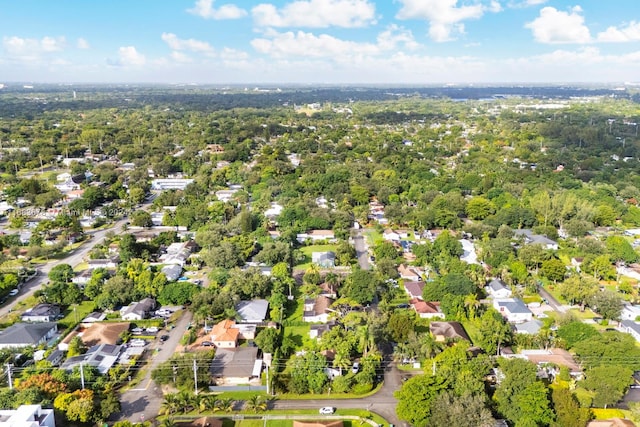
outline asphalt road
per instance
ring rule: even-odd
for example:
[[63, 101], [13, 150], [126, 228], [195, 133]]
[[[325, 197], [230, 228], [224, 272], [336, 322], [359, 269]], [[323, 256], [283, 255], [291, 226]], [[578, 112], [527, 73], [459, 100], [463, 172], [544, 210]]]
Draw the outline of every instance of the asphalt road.
[[94, 247], [103, 241], [106, 235], [110, 231], [119, 232], [124, 224], [129, 220], [124, 219], [116, 222], [110, 228], [94, 231], [89, 231], [86, 234], [92, 237], [76, 249], [65, 258], [58, 260], [52, 260], [45, 264], [37, 266], [37, 275], [22, 284], [19, 294], [13, 299], [10, 298], [6, 304], [0, 308], [0, 317], [5, 315], [12, 311], [16, 304], [30, 296], [48, 282], [48, 273], [56, 266], [62, 264], [67, 264], [74, 266], [80, 264]]
[[370, 270], [369, 256], [366, 244], [365, 237], [361, 235], [361, 230], [353, 229], [353, 239], [357, 257], [360, 268], [364, 270]]
[[276, 400], [274, 404], [274, 409], [318, 409], [322, 407], [329, 406], [339, 409], [363, 409], [370, 410], [377, 413], [396, 426], [408, 426], [408, 424], [400, 421], [397, 417], [395, 410], [397, 401], [393, 395], [394, 391], [400, 388], [402, 383], [402, 376], [395, 364], [386, 361], [384, 376], [384, 383], [380, 390], [374, 395], [359, 399], [322, 399], [300, 400]]
[[552, 307], [554, 311], [561, 313], [567, 312], [567, 307], [561, 304], [546, 290], [542, 286], [538, 286], [538, 291], [541, 297], [547, 300], [548, 305]]
[[158, 337], [165, 334], [168, 334], [170, 338], [165, 342], [161, 344], [158, 338], [151, 344], [147, 346], [147, 352], [148, 362], [143, 368], [145, 371], [145, 376], [138, 384], [135, 388], [129, 389], [123, 392], [120, 399], [121, 405], [121, 411], [119, 415], [119, 420], [128, 420], [132, 422], [139, 422], [143, 420], [149, 420], [157, 416], [163, 401], [163, 394], [161, 389], [151, 378], [151, 373], [155, 367], [169, 359], [174, 353], [192, 318], [192, 313], [186, 310], [171, 331], [162, 330], [158, 333]]

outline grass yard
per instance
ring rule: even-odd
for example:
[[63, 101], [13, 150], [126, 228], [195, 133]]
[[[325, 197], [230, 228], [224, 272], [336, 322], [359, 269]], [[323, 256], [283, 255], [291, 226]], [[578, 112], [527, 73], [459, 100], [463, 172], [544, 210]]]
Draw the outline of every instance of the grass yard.
[[89, 314], [95, 310], [95, 303], [92, 301], [85, 301], [77, 305], [72, 305], [67, 308], [64, 313], [64, 317], [58, 322], [59, 326], [59, 329], [64, 330], [70, 328], [74, 326], [81, 321]]
[[311, 266], [312, 254], [314, 252], [323, 252], [332, 251], [335, 253], [337, 249], [337, 245], [328, 244], [326, 245], [316, 245], [304, 246], [299, 249], [304, 255], [304, 260], [298, 263], [294, 268], [296, 269], [305, 270]]
[[377, 231], [375, 228], [368, 228], [363, 231], [363, 233], [367, 240], [367, 244], [371, 247], [372, 247], [384, 241], [383, 236], [382, 238], [382, 233]]
[[295, 344], [297, 350], [301, 350], [305, 341], [309, 339], [310, 325], [305, 325], [301, 326], [284, 326], [284, 336], [290, 337]]

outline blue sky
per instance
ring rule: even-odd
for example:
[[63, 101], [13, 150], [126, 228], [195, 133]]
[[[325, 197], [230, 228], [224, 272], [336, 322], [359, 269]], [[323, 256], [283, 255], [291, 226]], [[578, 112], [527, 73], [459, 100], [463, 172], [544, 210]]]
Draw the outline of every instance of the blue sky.
[[588, 82], [628, 82], [640, 80], [640, 5], [637, 0], [196, 0], [5, 0], [0, 10], [0, 82], [59, 82], [242, 83], [411, 84], [529, 82], [535, 83]]

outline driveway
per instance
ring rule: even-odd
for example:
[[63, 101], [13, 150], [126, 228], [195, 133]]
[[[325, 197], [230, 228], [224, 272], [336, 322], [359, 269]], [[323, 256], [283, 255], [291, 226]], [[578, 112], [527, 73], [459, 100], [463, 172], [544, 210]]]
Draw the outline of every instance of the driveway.
[[163, 401], [163, 394], [161, 389], [151, 378], [152, 371], [160, 364], [166, 361], [175, 353], [180, 341], [192, 319], [192, 312], [185, 311], [172, 330], [168, 332], [162, 329], [158, 334], [158, 337], [165, 334], [169, 334], [169, 339], [161, 345], [159, 338], [147, 347], [147, 363], [141, 368], [145, 370], [145, 375], [135, 388], [129, 389], [122, 393], [120, 398], [121, 406], [121, 411], [119, 415], [119, 420], [128, 420], [132, 422], [139, 422], [144, 419], [148, 420], [157, 416]]

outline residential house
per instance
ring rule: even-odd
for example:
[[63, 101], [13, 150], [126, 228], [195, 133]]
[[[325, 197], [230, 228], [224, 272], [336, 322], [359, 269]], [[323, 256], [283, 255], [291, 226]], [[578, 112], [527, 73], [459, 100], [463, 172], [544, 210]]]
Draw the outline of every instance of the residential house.
[[332, 298], [321, 295], [315, 298], [306, 298], [304, 304], [303, 321], [313, 323], [327, 323], [331, 312], [329, 308], [333, 302]]
[[156, 304], [155, 300], [151, 298], [146, 298], [138, 302], [134, 302], [127, 306], [120, 309], [120, 315], [123, 320], [132, 321], [141, 320], [147, 318], [149, 313], [155, 308]]
[[633, 336], [636, 341], [640, 342], [640, 323], [637, 322], [633, 320], [622, 320], [621, 325], [622, 330], [627, 333]]
[[53, 409], [43, 409], [41, 405], [22, 405], [14, 410], [0, 410], [0, 427], [55, 427], [55, 418]]
[[56, 335], [57, 331], [57, 324], [53, 322], [42, 322], [38, 323], [16, 323], [5, 329], [0, 332], [0, 349], [17, 348], [36, 346], [46, 343]]
[[183, 269], [182, 265], [176, 264], [170, 264], [172, 265], [167, 265], [162, 268], [161, 271], [166, 277], [168, 281], [172, 282], [177, 280], [181, 277]]
[[314, 324], [310, 325], [309, 337], [312, 339], [320, 339], [323, 334], [331, 329], [337, 325], [334, 321], [328, 321], [330, 322], [319, 324]]
[[331, 268], [335, 267], [335, 263], [336, 257], [335, 253], [332, 251], [326, 251], [324, 252], [312, 252], [312, 262], [320, 267], [325, 268]]
[[450, 340], [464, 340], [471, 342], [469, 337], [461, 323], [453, 321], [449, 322], [443, 321], [432, 321], [429, 326], [430, 331], [434, 338], [438, 342], [444, 342]]
[[58, 349], [54, 349], [49, 355], [46, 359], [47, 362], [51, 363], [52, 366], [59, 366], [62, 361], [64, 360], [65, 356], [65, 352], [62, 351]]
[[335, 241], [335, 233], [331, 230], [313, 230], [306, 233], [301, 233], [297, 234], [296, 238], [299, 243], [304, 243], [308, 241], [315, 243], [322, 241]]
[[522, 323], [515, 324], [514, 327], [515, 332], [519, 334], [523, 334], [534, 335], [538, 334], [541, 329], [543, 325], [543, 322], [537, 319], [533, 319], [533, 320]]
[[100, 312], [93, 312], [89, 314], [81, 321], [81, 325], [85, 327], [89, 327], [94, 323], [101, 322], [105, 320], [107, 316], [106, 313]]
[[404, 288], [410, 299], [422, 299], [422, 296], [425, 285], [425, 283], [420, 281], [405, 281], [403, 284]]
[[229, 189], [225, 190], [220, 190], [215, 192], [215, 194], [219, 201], [226, 203], [231, 201], [236, 193], [238, 192], [238, 189]]
[[495, 299], [493, 302], [494, 308], [500, 312], [510, 323], [521, 323], [531, 321], [533, 318], [533, 314], [521, 299], [514, 298], [509, 298], [505, 299]]
[[327, 282], [324, 282], [319, 285], [318, 285], [320, 289], [320, 295], [330, 298], [334, 299], [337, 298], [336, 290], [336, 286]]
[[563, 366], [567, 367], [571, 376], [575, 378], [580, 378], [582, 375], [582, 370], [573, 357], [567, 350], [555, 348], [545, 350], [541, 349], [529, 350], [522, 350], [519, 354], [512, 356], [524, 358], [540, 366], [548, 365]]
[[387, 241], [398, 242], [399, 242], [401, 238], [399, 234], [395, 231], [391, 229], [385, 229], [383, 233], [382, 238]]
[[228, 349], [221, 348], [217, 350], [215, 356], [210, 365], [210, 373], [217, 385], [232, 385], [249, 384], [260, 385], [260, 379], [263, 361], [258, 358], [258, 347], [238, 347], [240, 348]]
[[53, 304], [41, 303], [26, 311], [22, 314], [21, 319], [24, 322], [54, 322], [60, 318], [61, 314], [60, 306]]
[[69, 177], [69, 178], [62, 182], [58, 184], [56, 184], [53, 186], [61, 192], [61, 193], [66, 194], [72, 191], [76, 190], [80, 190], [80, 184], [76, 183], [72, 178], [73, 177]]
[[160, 191], [171, 190], [185, 190], [185, 188], [195, 180], [191, 179], [170, 178], [163, 179], [156, 179], [152, 180], [151, 185], [151, 189]]
[[504, 299], [512, 297], [512, 292], [508, 285], [500, 279], [496, 278], [489, 282], [485, 288], [485, 290], [490, 297], [498, 299]]
[[429, 319], [438, 318], [445, 319], [445, 314], [441, 311], [439, 302], [426, 302], [416, 298], [410, 301], [410, 306], [418, 315], [421, 318]]
[[192, 252], [194, 246], [188, 242], [177, 242], [171, 244], [167, 247], [165, 252], [158, 259], [159, 263], [167, 265], [177, 265], [184, 266]]
[[261, 299], [249, 301], [240, 301], [236, 306], [236, 311], [240, 319], [240, 323], [262, 323], [266, 319], [269, 304], [267, 300]]
[[629, 320], [634, 321], [640, 317], [640, 305], [634, 305], [627, 303], [623, 306], [620, 316], [621, 320]]
[[409, 281], [416, 282], [421, 280], [421, 276], [420, 272], [417, 267], [408, 266], [402, 263], [397, 270], [399, 274], [400, 278], [404, 279]]
[[87, 269], [80, 272], [72, 278], [72, 282], [82, 289], [83, 288], [89, 283], [92, 277], [92, 270], [88, 269]]
[[[130, 326], [129, 322], [109, 322], [101, 323], [95, 322], [85, 329], [81, 327], [77, 332], [85, 346], [89, 347], [101, 344], [107, 344], [116, 345], [121, 343], [121, 337], [123, 333], [129, 330]], [[59, 349], [63, 349], [62, 342], [58, 346]], [[67, 340], [66, 336], [63, 342]], [[67, 341], [67, 347], [69, 341]]]
[[102, 259], [91, 259], [87, 260], [88, 270], [93, 270], [99, 268], [103, 268], [113, 270], [117, 268], [120, 262], [119, 256], [111, 256], [113, 257]]
[[103, 344], [95, 345], [88, 349], [87, 352], [81, 355], [68, 358], [59, 368], [69, 371], [71, 371], [76, 367], [81, 365], [94, 367], [102, 374], [106, 374], [117, 361], [123, 347], [119, 345]]
[[540, 244], [543, 248], [551, 250], [558, 250], [558, 246], [559, 247], [557, 242], [542, 235], [534, 234], [532, 230], [528, 229], [519, 229], [514, 231], [514, 235], [517, 236], [523, 237], [525, 244]]
[[236, 348], [240, 332], [239, 329], [235, 328], [235, 321], [226, 319], [214, 325], [211, 331], [211, 340], [216, 348]]

